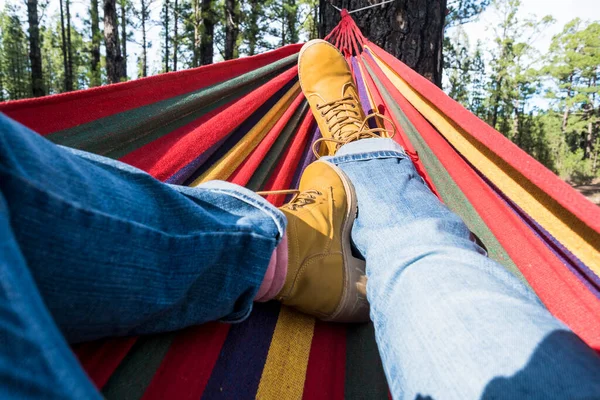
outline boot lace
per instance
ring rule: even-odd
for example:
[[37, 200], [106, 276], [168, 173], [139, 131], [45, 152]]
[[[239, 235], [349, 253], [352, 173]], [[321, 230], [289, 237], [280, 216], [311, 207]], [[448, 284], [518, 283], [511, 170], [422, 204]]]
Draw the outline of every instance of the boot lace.
[[[373, 113], [369, 115], [363, 120], [361, 120], [359, 110], [356, 109], [358, 103], [352, 95], [349, 95], [337, 100], [315, 106], [325, 119], [329, 129], [332, 134], [332, 138], [320, 138], [313, 143], [312, 148], [313, 152], [318, 159], [320, 157], [317, 150], [317, 145], [323, 142], [333, 142], [337, 144], [336, 150], [343, 145], [356, 140], [370, 138], [387, 137], [392, 138], [396, 132], [396, 128], [393, 122], [388, 118], [378, 113]], [[386, 128], [369, 128], [368, 123], [369, 119], [379, 117], [389, 122], [393, 128], [391, 136]], [[344, 129], [350, 125], [353, 129]]]
[[282, 208], [286, 208], [294, 211], [307, 205], [315, 202], [314, 200], [319, 196], [323, 193], [317, 190], [312, 190], [301, 191], [294, 189], [286, 190], [264, 191], [258, 192], [256, 193], [262, 196], [273, 195], [280, 195], [295, 194], [291, 201], [284, 205]]

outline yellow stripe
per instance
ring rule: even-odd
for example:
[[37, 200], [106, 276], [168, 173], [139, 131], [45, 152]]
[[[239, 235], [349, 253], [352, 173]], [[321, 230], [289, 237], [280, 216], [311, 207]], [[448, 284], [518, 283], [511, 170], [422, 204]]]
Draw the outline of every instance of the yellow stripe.
[[505, 194], [574, 254], [585, 264], [600, 276], [600, 235], [572, 214], [539, 188], [532, 183], [485, 146], [474, 139], [449, 117], [445, 115], [417, 92], [382, 60], [375, 56], [377, 62], [385, 74], [400, 92], [450, 143]]
[[300, 92], [300, 86], [298, 81], [259, 121], [241, 140], [218, 161], [189, 185], [193, 187], [210, 180], [226, 180], [258, 145], [287, 109]]
[[306, 373], [313, 335], [315, 322], [313, 318], [282, 306], [259, 385], [256, 398], [262, 400], [301, 399], [303, 394]]

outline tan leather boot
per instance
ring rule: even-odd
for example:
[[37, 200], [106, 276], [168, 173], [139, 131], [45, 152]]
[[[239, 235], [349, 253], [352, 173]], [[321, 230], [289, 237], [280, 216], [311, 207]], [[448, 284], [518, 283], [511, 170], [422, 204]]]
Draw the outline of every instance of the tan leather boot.
[[391, 137], [387, 130], [380, 127], [370, 129], [368, 123], [369, 118], [379, 117], [390, 120], [377, 113], [366, 116], [361, 106], [357, 90], [349, 67], [343, 55], [330, 43], [320, 39], [308, 41], [301, 49], [298, 62], [300, 85], [320, 129], [323, 138], [318, 140], [315, 145], [324, 142], [325, 148], [324, 155], [334, 155], [338, 148], [347, 143], [364, 138], [381, 137]]
[[343, 172], [336, 166], [324, 161], [317, 161], [307, 167], [302, 176], [299, 187], [299, 192], [291, 202], [281, 208], [288, 220], [287, 232], [288, 246], [288, 270], [284, 285], [276, 299], [289, 306], [327, 321], [350, 322], [361, 322], [369, 320], [369, 309], [365, 294], [365, 262], [354, 257], [351, 252], [350, 235], [357, 211], [356, 197], [352, 184]]

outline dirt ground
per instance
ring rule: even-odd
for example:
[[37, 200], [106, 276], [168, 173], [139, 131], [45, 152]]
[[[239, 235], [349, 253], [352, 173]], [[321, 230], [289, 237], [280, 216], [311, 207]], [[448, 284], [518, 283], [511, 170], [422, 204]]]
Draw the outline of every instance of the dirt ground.
[[571, 186], [581, 193], [593, 203], [600, 206], [600, 179], [595, 179], [591, 184], [583, 185], [573, 185]]

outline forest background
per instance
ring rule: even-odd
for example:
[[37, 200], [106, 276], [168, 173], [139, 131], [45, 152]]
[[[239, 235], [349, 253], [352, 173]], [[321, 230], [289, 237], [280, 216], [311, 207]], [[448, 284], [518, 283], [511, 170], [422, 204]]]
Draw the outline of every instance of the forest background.
[[[594, 0], [396, 0], [390, 3], [356, 13], [354, 17], [364, 34], [445, 90], [451, 96], [600, 205], [600, 3]], [[381, 2], [380, 0], [0, 0], [0, 101], [54, 94], [200, 66], [229, 59], [257, 54], [286, 44], [302, 42], [326, 34], [339, 21], [339, 13], [332, 5], [354, 9]]]

